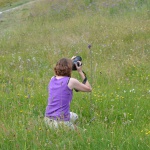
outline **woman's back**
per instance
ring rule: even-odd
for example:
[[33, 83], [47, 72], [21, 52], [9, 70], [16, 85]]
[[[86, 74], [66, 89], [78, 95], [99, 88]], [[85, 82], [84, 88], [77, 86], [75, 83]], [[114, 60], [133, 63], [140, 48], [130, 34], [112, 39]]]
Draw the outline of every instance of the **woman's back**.
[[69, 89], [68, 84], [70, 77], [63, 77], [58, 79], [57, 77], [52, 77], [48, 86], [49, 95], [48, 98], [48, 104], [46, 108], [45, 116], [51, 118], [55, 119], [56, 120], [60, 120], [69, 121], [70, 119], [70, 103], [72, 99], [72, 91], [73, 90]]

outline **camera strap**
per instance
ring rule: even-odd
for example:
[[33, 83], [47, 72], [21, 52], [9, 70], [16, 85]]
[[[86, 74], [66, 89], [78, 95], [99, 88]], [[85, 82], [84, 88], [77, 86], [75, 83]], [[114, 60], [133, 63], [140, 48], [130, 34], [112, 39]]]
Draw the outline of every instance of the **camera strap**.
[[82, 71], [85, 77], [85, 78], [82, 83], [85, 84], [87, 80], [86, 73], [83, 71]]
[[83, 71], [82, 71], [85, 76], [86, 78], [86, 73]]
[[[83, 71], [82, 71], [85, 77], [83, 81], [81, 82], [84, 84], [85, 84], [87, 80], [86, 73]], [[77, 92], [79, 91], [77, 89], [73, 89]]]
[[86, 76], [82, 83], [85, 84], [87, 80], [87, 78]]

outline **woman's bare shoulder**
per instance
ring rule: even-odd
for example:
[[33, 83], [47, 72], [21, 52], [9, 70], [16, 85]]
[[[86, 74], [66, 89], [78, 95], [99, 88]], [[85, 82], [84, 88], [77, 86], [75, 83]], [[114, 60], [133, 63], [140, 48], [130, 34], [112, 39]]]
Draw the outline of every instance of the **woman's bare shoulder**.
[[73, 89], [75, 84], [78, 82], [80, 82], [76, 79], [71, 77], [69, 81], [68, 86], [70, 89]]
[[76, 79], [71, 77], [70, 79], [71, 80], [69, 81], [74, 83], [75, 82], [80, 82]]

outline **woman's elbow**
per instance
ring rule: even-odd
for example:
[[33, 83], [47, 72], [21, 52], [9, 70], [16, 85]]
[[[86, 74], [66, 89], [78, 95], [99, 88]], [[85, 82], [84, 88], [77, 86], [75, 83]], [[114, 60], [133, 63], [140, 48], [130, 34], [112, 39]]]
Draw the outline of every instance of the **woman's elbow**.
[[87, 92], [92, 92], [92, 88], [90, 87], [89, 87]]

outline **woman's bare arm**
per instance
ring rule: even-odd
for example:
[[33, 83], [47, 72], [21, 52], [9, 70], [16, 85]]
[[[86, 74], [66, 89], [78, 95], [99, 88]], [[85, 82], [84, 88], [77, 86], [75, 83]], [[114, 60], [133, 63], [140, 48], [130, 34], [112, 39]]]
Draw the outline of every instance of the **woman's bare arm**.
[[79, 91], [87, 92], [91, 92], [92, 90], [92, 88], [89, 82], [88, 81], [88, 80], [85, 75], [85, 74], [82, 70], [82, 66], [78, 66], [76, 65], [77, 70], [81, 77], [82, 81], [85, 80], [85, 83], [84, 84], [80, 82], [76, 79], [74, 78], [70, 78], [70, 80], [68, 84], [68, 87], [71, 89], [75, 89]]
[[68, 84], [68, 87], [71, 89], [75, 89], [79, 91], [86, 92], [91, 92], [92, 90], [92, 89], [89, 83], [88, 82], [87, 80], [86, 83], [87, 84], [84, 84], [80, 82], [76, 79], [74, 78], [70, 78], [70, 80]]

